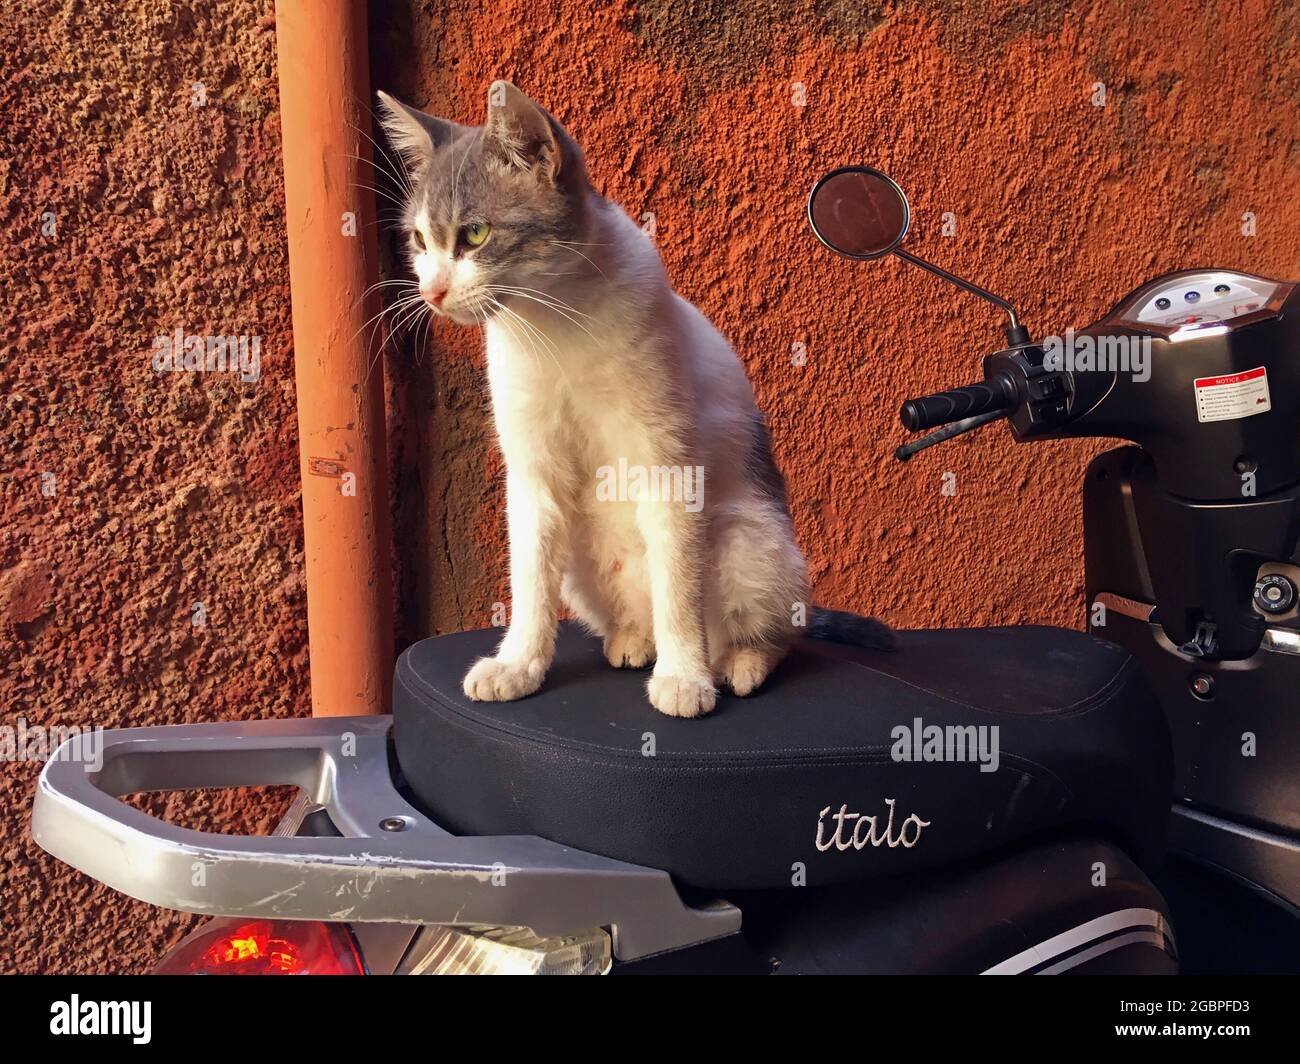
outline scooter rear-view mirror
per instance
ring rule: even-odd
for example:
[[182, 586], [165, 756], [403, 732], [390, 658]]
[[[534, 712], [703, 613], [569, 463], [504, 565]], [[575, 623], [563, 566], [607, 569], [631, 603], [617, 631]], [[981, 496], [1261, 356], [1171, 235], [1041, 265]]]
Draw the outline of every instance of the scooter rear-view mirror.
[[910, 210], [905, 194], [886, 174], [868, 167], [854, 166], [835, 170], [821, 178], [814, 187], [808, 201], [808, 217], [814, 232], [821, 242], [840, 255], [855, 259], [874, 259], [894, 251], [906, 235], [910, 222]]
[[[892, 253], [999, 307], [1009, 316], [1005, 331], [1010, 348], [1029, 344], [1030, 337], [1010, 302], [901, 248], [910, 226], [911, 212], [907, 197], [897, 183], [883, 172], [867, 166], [847, 166], [829, 172], [817, 181], [808, 197], [807, 212], [811, 228], [820, 241], [837, 254], [856, 260], [870, 260]], [[896, 448], [895, 456], [904, 462], [920, 451], [1006, 416], [1012, 404], [1014, 386], [998, 379], [992, 387], [985, 383], [904, 402], [899, 419], [912, 431], [937, 428], [924, 437]]]
[[857, 260], [872, 260], [892, 253], [996, 305], [1008, 315], [1006, 334], [1011, 347], [1027, 343], [1030, 337], [1011, 304], [1004, 299], [903, 249], [901, 245], [909, 230], [911, 218], [910, 206], [902, 189], [886, 174], [871, 167], [857, 165], [838, 168], [822, 176], [815, 184], [808, 198], [807, 212], [810, 225], [819, 240], [837, 254]]

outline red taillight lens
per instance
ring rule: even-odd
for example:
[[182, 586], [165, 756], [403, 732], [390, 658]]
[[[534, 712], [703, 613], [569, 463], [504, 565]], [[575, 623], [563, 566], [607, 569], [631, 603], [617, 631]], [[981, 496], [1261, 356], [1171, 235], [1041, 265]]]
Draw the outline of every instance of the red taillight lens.
[[363, 963], [352, 934], [346, 925], [320, 922], [251, 920], [235, 918], [215, 918], [196, 930], [165, 956], [154, 970], [156, 974], [205, 975], [364, 975]]

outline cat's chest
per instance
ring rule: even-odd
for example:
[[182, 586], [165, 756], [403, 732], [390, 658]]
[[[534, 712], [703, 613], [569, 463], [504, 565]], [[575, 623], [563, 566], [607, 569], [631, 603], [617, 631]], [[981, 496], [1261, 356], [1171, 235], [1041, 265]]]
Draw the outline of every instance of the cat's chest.
[[647, 390], [653, 382], [638, 378], [635, 359], [606, 347], [589, 351], [575, 344], [562, 351], [541, 352], [520, 343], [514, 335], [488, 337], [488, 368], [493, 404], [501, 434], [526, 433], [536, 447], [563, 448], [570, 463], [582, 469], [624, 460], [646, 460], [655, 454], [656, 418], [647, 402]]
[[631, 404], [622, 404], [615, 400], [598, 404], [587, 404], [574, 410], [570, 439], [575, 452], [573, 457], [579, 470], [589, 472], [595, 469], [621, 463], [644, 463], [654, 459], [651, 444], [653, 433], [640, 423], [638, 413]]

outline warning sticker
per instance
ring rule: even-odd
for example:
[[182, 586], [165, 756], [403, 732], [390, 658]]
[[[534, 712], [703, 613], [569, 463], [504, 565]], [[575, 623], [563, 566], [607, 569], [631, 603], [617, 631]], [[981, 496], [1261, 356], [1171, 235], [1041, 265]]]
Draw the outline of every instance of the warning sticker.
[[1198, 378], [1194, 380], [1198, 419], [1201, 423], [1244, 418], [1269, 411], [1271, 407], [1266, 368], [1260, 367], [1249, 371], [1221, 376]]

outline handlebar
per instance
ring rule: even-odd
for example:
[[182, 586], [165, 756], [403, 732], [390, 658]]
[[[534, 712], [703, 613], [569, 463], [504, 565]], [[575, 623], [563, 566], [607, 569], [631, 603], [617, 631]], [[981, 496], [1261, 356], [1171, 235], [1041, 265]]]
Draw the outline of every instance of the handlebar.
[[1020, 401], [1014, 381], [1004, 373], [981, 382], [922, 397], [905, 402], [900, 411], [900, 418], [905, 428], [912, 431], [925, 431], [950, 422], [1013, 410]]

